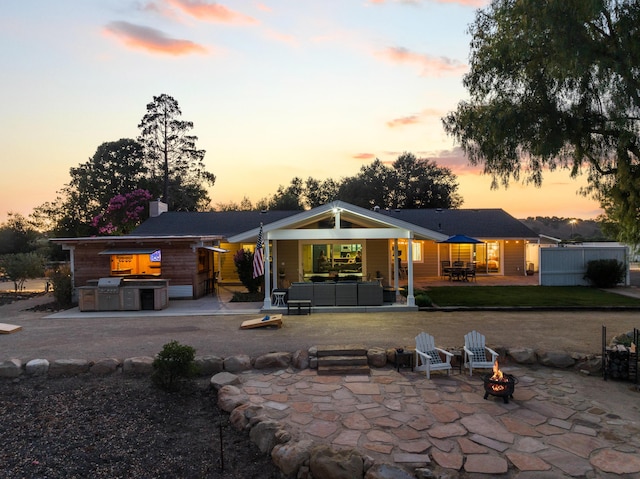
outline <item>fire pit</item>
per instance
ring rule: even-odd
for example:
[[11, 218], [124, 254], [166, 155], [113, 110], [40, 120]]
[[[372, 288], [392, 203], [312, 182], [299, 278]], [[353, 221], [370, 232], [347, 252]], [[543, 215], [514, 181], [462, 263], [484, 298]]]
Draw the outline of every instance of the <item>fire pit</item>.
[[489, 395], [498, 397], [502, 397], [505, 404], [508, 404], [509, 397], [513, 398], [513, 393], [518, 380], [516, 377], [510, 374], [504, 374], [500, 371], [497, 360], [496, 360], [493, 367], [493, 375], [488, 374], [483, 376], [485, 394], [483, 399], [487, 399]]

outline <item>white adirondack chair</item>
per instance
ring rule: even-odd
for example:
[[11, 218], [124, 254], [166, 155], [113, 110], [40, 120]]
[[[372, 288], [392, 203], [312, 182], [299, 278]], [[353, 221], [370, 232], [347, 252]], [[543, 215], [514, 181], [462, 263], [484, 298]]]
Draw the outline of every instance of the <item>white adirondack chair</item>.
[[[474, 368], [481, 369], [492, 369], [499, 354], [485, 345], [485, 336], [475, 330], [468, 333], [464, 336], [465, 341], [464, 350], [464, 365], [469, 369], [471, 377]], [[487, 353], [491, 356], [491, 360], [488, 360]]]
[[448, 375], [451, 368], [451, 359], [453, 354], [435, 346], [434, 337], [422, 331], [418, 336], [415, 337], [416, 343], [416, 351], [415, 370], [420, 371], [426, 371], [427, 378], [430, 379], [430, 375], [431, 371], [446, 370]]

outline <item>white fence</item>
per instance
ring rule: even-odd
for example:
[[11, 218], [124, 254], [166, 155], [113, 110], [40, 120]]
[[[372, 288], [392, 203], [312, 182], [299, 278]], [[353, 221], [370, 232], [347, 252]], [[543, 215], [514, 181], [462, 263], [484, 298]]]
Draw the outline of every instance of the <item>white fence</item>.
[[619, 246], [615, 247], [572, 247], [540, 248], [539, 284], [543, 286], [563, 286], [590, 285], [589, 281], [584, 278], [589, 260], [615, 259], [625, 264], [627, 273], [624, 284], [629, 286], [629, 273], [628, 248]]

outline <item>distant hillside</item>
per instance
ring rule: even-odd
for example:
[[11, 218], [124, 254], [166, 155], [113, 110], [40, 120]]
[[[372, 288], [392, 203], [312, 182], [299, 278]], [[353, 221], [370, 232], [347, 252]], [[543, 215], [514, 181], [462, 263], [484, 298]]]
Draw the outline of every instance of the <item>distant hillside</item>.
[[611, 241], [611, 238], [606, 238], [602, 232], [598, 222], [591, 220], [584, 220], [572, 218], [546, 217], [530, 217], [525, 219], [519, 219], [528, 227], [538, 234], [542, 234], [566, 241], [588, 242], [601, 241]]

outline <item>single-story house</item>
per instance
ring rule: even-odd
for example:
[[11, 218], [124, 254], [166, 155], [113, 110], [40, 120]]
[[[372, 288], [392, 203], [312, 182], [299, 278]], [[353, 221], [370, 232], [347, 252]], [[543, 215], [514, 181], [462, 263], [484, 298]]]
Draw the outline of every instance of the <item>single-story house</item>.
[[[241, 249], [254, 251], [260, 227], [263, 233], [265, 264], [265, 309], [271, 306], [271, 290], [297, 282], [330, 279], [374, 280], [397, 290], [401, 282], [408, 287], [407, 305], [414, 305], [413, 289], [414, 279], [441, 276], [442, 261], [460, 261], [474, 264], [478, 274], [511, 276], [527, 274], [527, 244], [538, 243], [538, 235], [502, 209], [466, 209], [368, 210], [339, 200], [307, 211], [164, 212], [148, 219], [130, 234], [119, 236], [51, 239], [71, 252], [73, 283], [76, 288], [102, 277], [162, 278], [168, 281], [169, 298], [198, 298], [210, 292], [213, 283], [239, 283], [232, 255]], [[442, 241], [456, 234], [463, 234], [481, 241], [476, 244], [447, 244]]]

